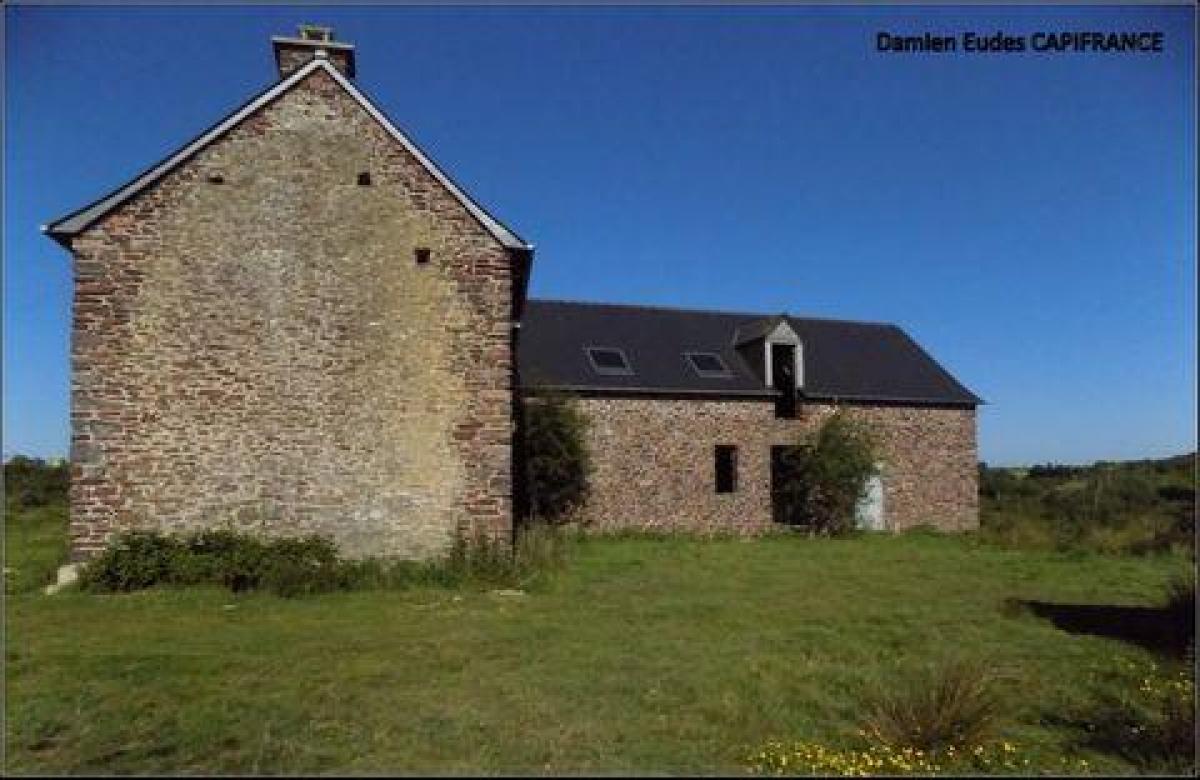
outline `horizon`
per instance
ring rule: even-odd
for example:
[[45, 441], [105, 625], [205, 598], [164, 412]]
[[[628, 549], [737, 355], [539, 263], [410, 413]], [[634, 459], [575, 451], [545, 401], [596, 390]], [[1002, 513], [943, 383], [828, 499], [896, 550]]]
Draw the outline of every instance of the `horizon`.
[[[871, 7], [631, 8], [306, 8], [302, 11], [357, 47], [358, 86], [488, 211], [536, 246], [529, 298], [726, 311], [786, 311], [793, 316], [894, 323], [986, 403], [979, 408], [979, 460], [992, 466], [1075, 465], [1180, 457], [1196, 452], [1195, 137], [1194, 8], [1109, 7], [884, 9]], [[66, 457], [68, 446], [70, 256], [36, 229], [127, 182], [273, 81], [269, 37], [295, 31], [296, 8], [6, 8], [4, 456]], [[1165, 52], [1153, 55], [904, 55], [873, 51], [873, 32], [970, 29], [1028, 31], [1088, 23], [1101, 29], [1141, 26], [1165, 31]], [[137, 38], [137, 50], [110, 46], [114, 36]], [[103, 61], [113, 77], [99, 83], [90, 64]]]

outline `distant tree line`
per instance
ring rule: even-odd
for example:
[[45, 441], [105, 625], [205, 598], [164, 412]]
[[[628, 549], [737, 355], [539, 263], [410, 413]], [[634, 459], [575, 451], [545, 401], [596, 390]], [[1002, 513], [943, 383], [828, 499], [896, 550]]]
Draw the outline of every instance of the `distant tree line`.
[[12, 502], [22, 507], [33, 507], [66, 501], [70, 478], [69, 464], [62, 460], [50, 462], [40, 459], [17, 455], [4, 464], [4, 485], [6, 502]]
[[1044, 464], [1023, 469], [995, 468], [980, 462], [979, 481], [983, 530], [1002, 530], [1011, 535], [1036, 536], [1037, 526], [1054, 538], [1057, 547], [1071, 547], [1089, 537], [1122, 538], [1133, 548], [1157, 549], [1174, 544], [1190, 546], [1195, 527], [1195, 456], [1179, 458], [1123, 462], [1099, 462], [1091, 466]]

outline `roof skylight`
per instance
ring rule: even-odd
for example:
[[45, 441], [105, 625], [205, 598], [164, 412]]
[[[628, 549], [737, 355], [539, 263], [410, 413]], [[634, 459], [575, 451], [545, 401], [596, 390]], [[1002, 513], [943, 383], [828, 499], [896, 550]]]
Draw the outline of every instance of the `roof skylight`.
[[699, 376], [707, 378], [727, 378], [733, 375], [719, 354], [711, 353], [689, 352], [684, 355], [691, 366]]
[[624, 352], [618, 348], [598, 347], [589, 347], [585, 350], [593, 369], [597, 374], [612, 376], [628, 376], [634, 373]]

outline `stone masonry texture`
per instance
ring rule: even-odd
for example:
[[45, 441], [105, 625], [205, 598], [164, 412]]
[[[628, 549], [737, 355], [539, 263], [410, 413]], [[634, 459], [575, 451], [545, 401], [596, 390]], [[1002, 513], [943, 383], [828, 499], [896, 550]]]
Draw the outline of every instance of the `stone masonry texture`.
[[[577, 400], [590, 423], [587, 439], [593, 464], [590, 497], [579, 518], [594, 530], [640, 529], [754, 533], [772, 527], [770, 484], [770, 446], [801, 443], [836, 408], [829, 404], [805, 403], [797, 419], [777, 419], [771, 401], [745, 400], [584, 397]], [[888, 528], [896, 531], [926, 524], [945, 530], [970, 530], [978, 527], [975, 409], [880, 405], [846, 405], [847, 414], [869, 426], [881, 449], [885, 518]], [[737, 490], [732, 493], [715, 493], [714, 446], [737, 446]]]
[[[456, 533], [479, 531], [507, 538], [512, 526], [512, 325], [515, 261], [454, 197], [320, 68], [131, 200], [109, 213], [74, 239], [71, 538], [74, 559], [90, 557], [119, 529], [178, 531], [226, 526], [273, 535], [328, 534], [346, 554], [427, 557], [445, 550]], [[413, 254], [420, 246], [431, 250], [430, 263], [417, 265]], [[362, 172], [370, 173], [370, 186], [357, 184]]]
[[[304, 47], [290, 47], [286, 46], [278, 52], [278, 66], [280, 78], [285, 78], [312, 60], [314, 55], [314, 48]], [[335, 68], [344, 75], [348, 75], [349, 65], [349, 55], [345, 51], [331, 48], [327, 52], [326, 57]]]

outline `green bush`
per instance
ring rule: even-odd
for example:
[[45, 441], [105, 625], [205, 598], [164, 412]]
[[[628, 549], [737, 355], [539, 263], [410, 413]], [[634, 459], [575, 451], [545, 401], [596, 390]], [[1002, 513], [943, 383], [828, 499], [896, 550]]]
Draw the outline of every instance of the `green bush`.
[[119, 534], [103, 553], [84, 567], [80, 577], [81, 588], [104, 592], [127, 592], [167, 584], [188, 584], [195, 571], [187, 560], [187, 547], [179, 539], [157, 533], [136, 531]]
[[339, 569], [340, 563], [336, 547], [327, 539], [315, 535], [300, 539], [280, 539], [271, 544], [261, 560], [260, 587], [278, 595], [288, 597], [327, 592], [339, 589], [344, 583]]
[[886, 745], [935, 752], [981, 744], [990, 736], [999, 709], [990, 675], [981, 663], [964, 659], [956, 659], [928, 667], [921, 673], [907, 677], [897, 688], [881, 690], [870, 696], [865, 703], [864, 729], [873, 738]]
[[816, 532], [832, 535], [847, 534], [855, 528], [857, 506], [869, 479], [876, 472], [877, 446], [867, 428], [839, 410], [825, 420], [812, 438], [811, 445], [804, 445], [786, 450], [783, 473], [787, 475], [776, 488], [785, 504], [795, 507], [797, 515]]
[[352, 560], [340, 558], [331, 540], [318, 536], [269, 540], [225, 530], [209, 530], [176, 537], [153, 532], [131, 532], [119, 535], [102, 554], [82, 568], [81, 587], [94, 592], [125, 592], [155, 587], [218, 586], [237, 592], [261, 590], [288, 597], [356, 589], [396, 589], [416, 586], [439, 587], [529, 587], [539, 585], [565, 563], [565, 543], [562, 533], [551, 526], [536, 525], [521, 530], [514, 545], [486, 536], [458, 537], [445, 558], [426, 561], [376, 559]]
[[559, 391], [540, 389], [531, 394], [524, 405], [524, 440], [525, 486], [529, 513], [536, 522], [560, 522], [569, 518], [571, 512], [586, 501], [591, 463], [586, 444], [587, 418], [579, 409], [573, 397]]

